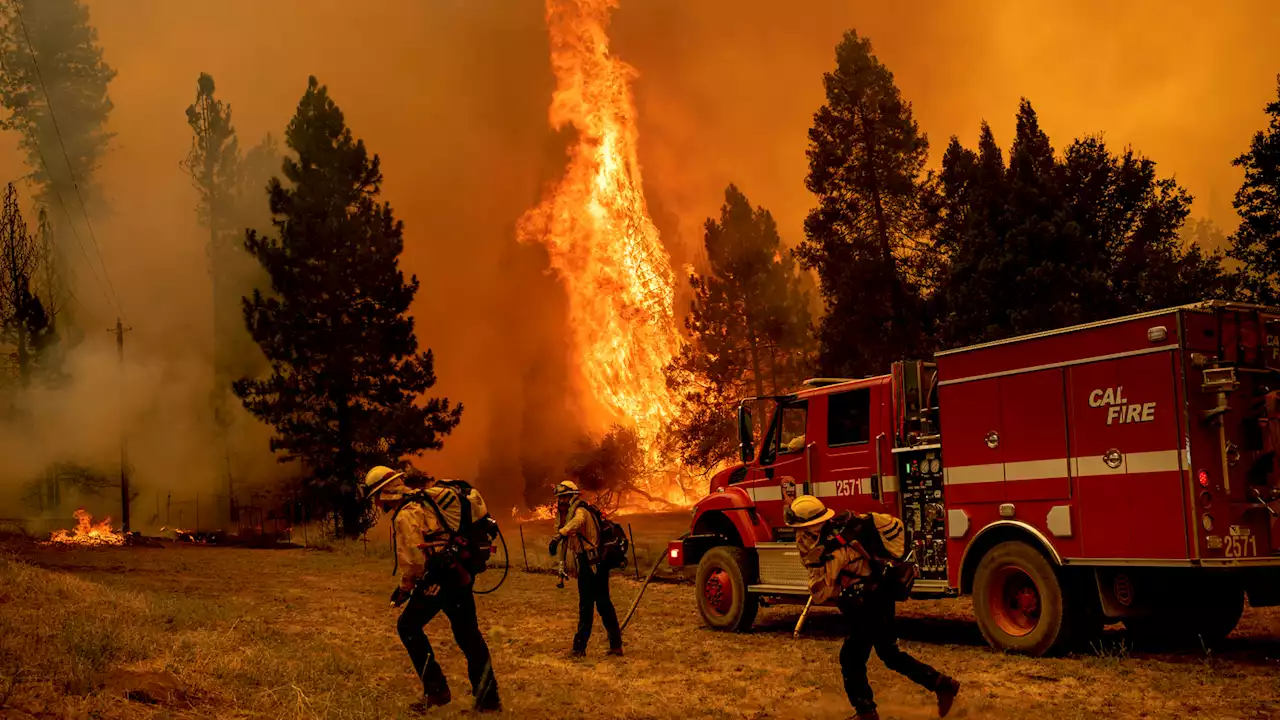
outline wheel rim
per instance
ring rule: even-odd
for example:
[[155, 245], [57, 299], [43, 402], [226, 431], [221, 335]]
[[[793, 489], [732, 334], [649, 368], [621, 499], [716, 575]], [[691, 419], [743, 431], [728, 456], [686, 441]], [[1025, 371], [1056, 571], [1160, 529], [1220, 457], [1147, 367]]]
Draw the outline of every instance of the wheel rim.
[[732, 580], [727, 571], [721, 568], [715, 568], [708, 576], [703, 589], [703, 593], [707, 608], [713, 614], [717, 616], [724, 616], [731, 610], [733, 595]]
[[1005, 566], [995, 573], [987, 600], [989, 610], [996, 624], [1001, 630], [1009, 635], [1017, 637], [1025, 636], [1033, 631], [1039, 622], [1041, 610], [1041, 600], [1039, 591], [1031, 577], [1023, 570], [1015, 566]]

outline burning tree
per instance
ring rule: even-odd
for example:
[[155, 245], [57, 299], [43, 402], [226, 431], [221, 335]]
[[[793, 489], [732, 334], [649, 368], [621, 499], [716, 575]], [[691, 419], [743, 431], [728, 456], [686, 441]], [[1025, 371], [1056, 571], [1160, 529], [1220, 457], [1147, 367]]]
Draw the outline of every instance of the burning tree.
[[599, 440], [586, 437], [579, 440], [577, 449], [566, 465], [565, 471], [583, 490], [596, 493], [596, 503], [605, 508], [614, 509], [630, 495], [639, 495], [647, 500], [663, 503], [663, 499], [653, 497], [644, 490], [645, 481], [653, 471], [646, 459], [646, 451], [637, 432], [631, 427], [615, 425]]
[[256, 291], [243, 301], [247, 329], [272, 365], [271, 376], [260, 380], [247, 378], [236, 381], [233, 389], [249, 411], [276, 429], [271, 449], [282, 452], [281, 462], [301, 460], [310, 473], [306, 490], [334, 512], [338, 532], [357, 537], [367, 526], [368, 515], [357, 491], [360, 471], [374, 464], [396, 463], [429, 449], [436, 449], [460, 421], [462, 407], [439, 397], [418, 401], [435, 383], [432, 351], [419, 352], [412, 319], [406, 314], [419, 286], [415, 276], [406, 283], [398, 261], [403, 248], [403, 226], [387, 203], [377, 203], [382, 180], [378, 155], [370, 157], [362, 141], [356, 140], [324, 87], [313, 76], [286, 133], [287, 145], [297, 154], [282, 163], [288, 189], [275, 177], [270, 184], [270, 203], [277, 238], [247, 231], [246, 247], [270, 276], [271, 295]]
[[808, 369], [812, 342], [809, 327], [808, 301], [794, 260], [782, 245], [772, 215], [762, 207], [752, 208], [745, 195], [732, 185], [728, 186], [719, 219], [706, 220], [704, 242], [708, 260], [708, 272], [689, 276], [694, 296], [686, 323], [690, 340], [666, 370], [668, 386], [679, 401], [679, 410], [663, 441], [687, 467], [708, 471], [736, 454], [737, 440], [732, 405], [745, 396], [780, 392], [802, 380]]
[[[646, 205], [637, 147], [636, 110], [630, 88], [636, 71], [609, 52], [608, 19], [618, 0], [546, 0], [546, 13], [556, 85], [550, 109], [551, 124], [557, 129], [572, 127], [576, 132], [565, 173], [539, 205], [524, 216], [517, 227], [521, 242], [543, 244], [566, 291], [577, 395], [589, 427], [602, 428], [617, 422], [634, 428], [644, 451], [652, 456], [654, 439], [674, 413], [663, 372], [679, 346], [674, 313], [675, 279], [670, 259]], [[673, 488], [648, 487], [651, 495]]]

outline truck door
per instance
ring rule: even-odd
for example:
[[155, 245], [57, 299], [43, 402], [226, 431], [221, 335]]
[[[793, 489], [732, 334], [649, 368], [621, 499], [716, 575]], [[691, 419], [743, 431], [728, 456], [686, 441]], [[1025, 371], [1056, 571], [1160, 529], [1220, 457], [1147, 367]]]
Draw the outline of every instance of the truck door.
[[1179, 427], [1180, 410], [1175, 393], [1175, 368], [1172, 354], [1156, 353], [1073, 366], [1068, 371], [1069, 408], [1071, 425], [1071, 468], [1078, 493], [1076, 504], [1080, 518], [1080, 538], [1085, 558], [1118, 558], [1173, 559], [1189, 557], [1184, 506], [1186, 491]]
[[818, 474], [821, 481], [815, 483], [815, 491], [829, 507], [838, 511], [850, 509], [860, 512], [877, 512], [897, 514], [885, 500], [886, 494], [896, 492], [896, 482], [889, 442], [883, 430], [883, 385], [870, 385], [832, 394], [826, 397], [826, 445]]
[[797, 400], [780, 406], [771, 423], [760, 456], [760, 466], [766, 480], [753, 484], [751, 492], [758, 510], [771, 526], [784, 525], [783, 510], [797, 494], [812, 494], [808, 469], [806, 449], [810, 435], [808, 431], [809, 415], [808, 400]]

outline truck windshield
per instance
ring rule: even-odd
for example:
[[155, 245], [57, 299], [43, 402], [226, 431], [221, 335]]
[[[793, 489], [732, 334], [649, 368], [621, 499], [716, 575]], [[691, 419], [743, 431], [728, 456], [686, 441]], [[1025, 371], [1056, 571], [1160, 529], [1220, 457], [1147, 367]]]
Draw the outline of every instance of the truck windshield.
[[778, 455], [802, 452], [805, 448], [807, 404], [801, 403], [782, 407], [776, 449]]

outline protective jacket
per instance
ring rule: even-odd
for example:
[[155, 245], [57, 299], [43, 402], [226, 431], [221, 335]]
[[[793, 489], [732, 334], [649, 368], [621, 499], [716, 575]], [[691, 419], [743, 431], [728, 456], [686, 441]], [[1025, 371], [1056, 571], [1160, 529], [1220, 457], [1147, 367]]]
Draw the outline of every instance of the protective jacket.
[[[395, 517], [393, 529], [395, 538], [398, 565], [401, 569], [400, 586], [405, 590], [411, 590], [424, 575], [430, 556], [445, 546], [451, 531], [457, 531], [461, 522], [461, 506], [456, 492], [449, 488], [435, 486], [415, 492], [425, 492], [436, 504], [447, 525], [442, 525], [434, 509], [424, 502], [409, 502], [399, 509]], [[473, 503], [472, 515], [476, 515], [477, 509]], [[479, 512], [485, 511], [481, 504]]]
[[594, 517], [586, 508], [582, 500], [576, 500], [570, 506], [565, 514], [565, 518], [558, 530], [558, 534], [563, 538], [566, 552], [575, 554], [586, 553], [594, 562], [595, 550], [599, 542], [599, 527]]
[[829, 553], [820, 538], [820, 532], [808, 531], [797, 533], [797, 545], [808, 574], [808, 584], [813, 603], [819, 604], [839, 595], [842, 591], [871, 574], [869, 555], [857, 541], [836, 548]]

